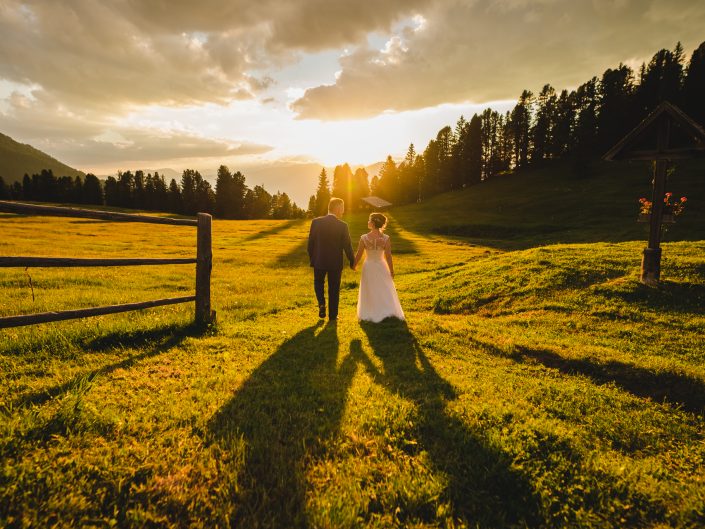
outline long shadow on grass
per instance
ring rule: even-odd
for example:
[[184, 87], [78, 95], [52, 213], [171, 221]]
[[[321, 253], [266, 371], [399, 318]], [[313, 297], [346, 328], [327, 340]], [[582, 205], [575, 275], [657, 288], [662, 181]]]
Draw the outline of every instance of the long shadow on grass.
[[302, 224], [305, 221], [302, 219], [293, 219], [295, 220], [283, 221], [270, 228], [261, 231], [246, 237], [242, 242], [249, 242], [262, 239], [279, 233], [295, 226]]
[[[538, 502], [527, 479], [511, 468], [511, 458], [492, 446], [482, 434], [471, 429], [447, 409], [447, 402], [456, 396], [450, 384], [437, 373], [404, 322], [390, 320], [379, 324], [361, 323], [375, 355], [384, 363], [382, 373], [368, 360], [361, 359], [375, 381], [416, 404], [418, 413], [417, 431], [419, 447], [429, 453], [436, 468], [450, 477], [448, 492], [456, 516], [467, 520], [480, 527], [497, 527], [533, 525], [540, 521]], [[359, 342], [353, 342], [352, 346], [362, 354]], [[410, 514], [423, 518], [424, 512]]]
[[[637, 283], [629, 284], [619, 287], [599, 287], [597, 292], [603, 296], [620, 299], [629, 303], [636, 303], [654, 310], [700, 314], [705, 313], [705, 284], [697, 283], [674, 282], [666, 280], [660, 282], [656, 288]], [[700, 272], [700, 280], [705, 274], [705, 267]]]
[[284, 254], [279, 255], [271, 265], [276, 268], [283, 267], [298, 267], [309, 266], [309, 257], [307, 253], [307, 240], [304, 238], [291, 250]]
[[585, 358], [566, 358], [553, 351], [519, 346], [510, 353], [492, 344], [469, 338], [469, 342], [490, 354], [511, 359], [518, 362], [533, 361], [568, 375], [582, 375], [588, 377], [598, 384], [606, 384], [613, 383], [624, 390], [636, 396], [650, 399], [656, 402], [665, 402], [681, 406], [684, 410], [695, 413], [703, 413], [705, 409], [705, 382], [691, 375], [674, 371], [654, 371], [634, 365], [613, 360], [601, 362]]
[[278, 350], [257, 368], [232, 398], [209, 421], [208, 429], [210, 438], [228, 450], [233, 449], [242, 438], [246, 445], [244, 466], [239, 475], [237, 505], [233, 527], [294, 528], [308, 526], [305, 511], [305, 462], [321, 454], [327, 441], [338, 434], [349, 387], [357, 365], [350, 354], [338, 363], [338, 339], [336, 325], [330, 322], [324, 326], [320, 323], [305, 329], [283, 343]]
[[32, 405], [40, 405], [52, 399], [60, 396], [80, 386], [88, 384], [98, 377], [108, 374], [118, 369], [128, 368], [140, 361], [160, 354], [179, 344], [187, 337], [201, 335], [204, 329], [192, 324], [186, 325], [170, 325], [155, 329], [135, 331], [127, 334], [118, 332], [99, 337], [87, 343], [84, 347], [94, 351], [127, 347], [134, 348], [141, 347], [147, 350], [136, 355], [132, 355], [118, 362], [105, 365], [98, 368], [81, 373], [60, 384], [22, 395], [12, 402], [12, 407], [17, 408]]
[[705, 409], [705, 382], [688, 374], [671, 371], [656, 372], [630, 364], [614, 361], [602, 362], [598, 363], [584, 358], [576, 359], [565, 358], [553, 351], [521, 347], [509, 357], [520, 360], [529, 359], [569, 375], [584, 375], [599, 384], [613, 383], [636, 396], [648, 398], [654, 401], [672, 403], [690, 412], [702, 414]]

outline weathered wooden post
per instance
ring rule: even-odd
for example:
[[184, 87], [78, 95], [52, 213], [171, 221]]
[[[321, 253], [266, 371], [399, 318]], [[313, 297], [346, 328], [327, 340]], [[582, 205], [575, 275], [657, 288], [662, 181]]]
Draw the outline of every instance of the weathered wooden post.
[[208, 324], [213, 322], [215, 318], [215, 311], [211, 311], [211, 305], [210, 284], [212, 265], [212, 237], [211, 233], [212, 219], [210, 214], [202, 213], [198, 213], [197, 218], [197, 248], [196, 281], [195, 318], [197, 324]]
[[652, 208], [649, 220], [650, 227], [648, 245], [643, 251], [641, 271], [641, 282], [648, 285], [657, 285], [660, 279], [661, 250], [660, 246], [662, 229], [667, 166], [670, 160], [683, 159], [705, 154], [705, 131], [677, 107], [668, 102], [663, 102], [609, 151], [602, 158], [608, 161], [621, 160], [652, 160], [654, 168], [652, 199]]
[[[640, 279], [642, 283], [650, 285], [657, 285], [660, 279], [661, 250], [660, 246], [662, 231], [662, 224], [667, 164], [667, 159], [657, 159], [653, 165], [654, 169], [652, 199], [652, 209], [650, 217], [648, 246], [643, 250]], [[662, 151], [667, 147], [669, 134], [670, 123], [666, 120], [661, 120], [657, 133], [657, 150]]]

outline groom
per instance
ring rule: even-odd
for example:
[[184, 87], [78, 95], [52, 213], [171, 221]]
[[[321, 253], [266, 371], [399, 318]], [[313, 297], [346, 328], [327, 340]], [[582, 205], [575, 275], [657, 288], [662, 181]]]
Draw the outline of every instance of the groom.
[[320, 318], [325, 318], [326, 308], [324, 289], [325, 278], [328, 277], [329, 319], [333, 321], [337, 320], [340, 288], [343, 265], [343, 253], [344, 251], [352, 269], [354, 264], [354, 256], [349, 232], [347, 224], [340, 219], [344, 212], [344, 201], [339, 198], [331, 198], [328, 207], [328, 214], [314, 219], [311, 224], [308, 242], [308, 252], [310, 260], [310, 264], [314, 269], [314, 288], [318, 304]]

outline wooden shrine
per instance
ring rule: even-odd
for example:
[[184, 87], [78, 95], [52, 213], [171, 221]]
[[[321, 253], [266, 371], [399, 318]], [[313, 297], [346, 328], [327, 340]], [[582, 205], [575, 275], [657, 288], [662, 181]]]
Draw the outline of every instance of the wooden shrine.
[[606, 161], [629, 160], [639, 160], [652, 161], [654, 166], [652, 197], [652, 209], [649, 221], [649, 237], [648, 244], [643, 253], [641, 271], [641, 282], [648, 285], [657, 285], [660, 277], [661, 250], [660, 246], [662, 229], [667, 166], [670, 161], [705, 155], [705, 130], [676, 106], [668, 102], [663, 102], [638, 125], [602, 157]]

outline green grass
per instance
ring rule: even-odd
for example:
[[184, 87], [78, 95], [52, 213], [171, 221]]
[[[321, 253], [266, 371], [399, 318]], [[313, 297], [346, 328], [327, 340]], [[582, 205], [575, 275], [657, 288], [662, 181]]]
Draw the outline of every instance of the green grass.
[[[644, 233], [635, 222], [635, 183], [649, 184], [639, 167], [629, 168], [623, 181], [613, 178], [622, 165], [578, 181], [558, 168], [519, 175], [392, 211], [389, 227], [395, 250], [396, 282], [409, 323], [360, 324], [354, 319], [358, 275], [345, 271], [339, 324], [318, 323], [305, 251], [306, 221], [214, 221], [213, 303], [218, 312], [218, 325], [206, 331], [192, 327], [193, 306], [181, 305], [118, 315], [0, 331], [0, 525], [10, 527], [675, 527], [690, 528], [705, 525], [705, 338], [705, 244], [701, 235], [705, 179], [698, 163], [681, 172], [691, 208], [666, 235], [662, 286], [654, 290], [637, 282]], [[35, 300], [23, 269], [1, 271], [0, 315], [137, 301], [192, 291], [193, 266], [30, 270]], [[194, 229], [0, 215], [2, 255], [140, 256], [193, 255]], [[349, 218], [355, 239], [365, 225], [362, 215]], [[613, 203], [614, 215], [598, 215]]]

